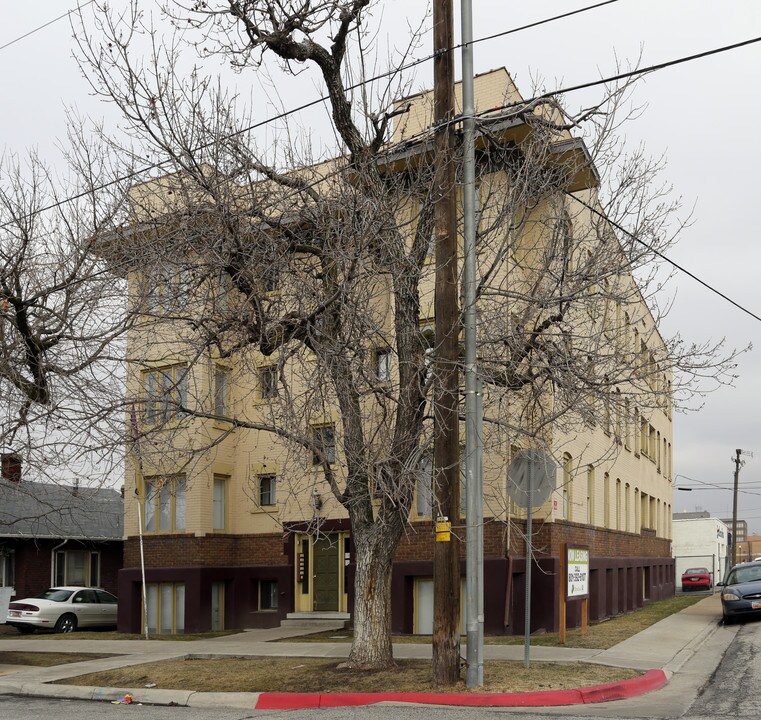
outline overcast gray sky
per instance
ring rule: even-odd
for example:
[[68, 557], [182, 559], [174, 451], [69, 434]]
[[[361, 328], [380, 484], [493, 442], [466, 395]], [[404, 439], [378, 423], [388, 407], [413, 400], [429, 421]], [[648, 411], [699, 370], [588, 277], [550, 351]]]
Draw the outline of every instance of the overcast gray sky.
[[[648, 106], [644, 114], [625, 129], [631, 147], [644, 140], [651, 155], [668, 154], [666, 178], [694, 211], [693, 222], [669, 257], [753, 312], [761, 316], [758, 173], [761, 157], [758, 124], [761, 113], [760, 83], [761, 43], [654, 73], [638, 84], [634, 100]], [[761, 3], [751, 0], [718, 3], [705, 0], [620, 0], [610, 5], [475, 46], [475, 72], [506, 66], [526, 94], [537, 77], [550, 89], [570, 86], [616, 73], [616, 59], [649, 65], [761, 36]], [[707, 396], [700, 411], [674, 416], [674, 470], [677, 486], [697, 488], [693, 492], [674, 491], [674, 510], [706, 509], [719, 516], [731, 516], [733, 457], [736, 448], [757, 453], [747, 458], [740, 475], [739, 515], [761, 534], [761, 362], [758, 350], [742, 356], [735, 388], [723, 388]], [[21, 153], [34, 146], [56, 163], [55, 140], [65, 136], [65, 106], [76, 106], [81, 113], [113, 121], [106, 108], [88, 95], [88, 88], [71, 57], [73, 48], [70, 24], [64, 19], [0, 50], [4, 95], [0, 126], [0, 141], [5, 151]], [[662, 330], [667, 336], [679, 331], [687, 340], [726, 339], [728, 347], [761, 346], [761, 323], [680, 273], [668, 292], [675, 295], [675, 305]], [[500, 0], [474, 0], [474, 37], [479, 38], [594, 3], [564, 0], [511, 3]], [[4, 3], [0, 47], [51, 20], [76, 5], [64, 0], [38, 0], [34, 3]], [[415, 25], [425, 16], [429, 5], [423, 0], [384, 0], [375, 16], [382, 21], [381, 45], [402, 47], [408, 35], [408, 20]], [[292, 107], [320, 94], [317, 78], [306, 75], [295, 81], [278, 81], [278, 92], [285, 107]], [[420, 66], [415, 79], [418, 88], [431, 85], [431, 66]], [[568, 95], [568, 108], [582, 107], [599, 94]], [[246, 74], [231, 79], [247, 96], [257, 84]], [[268, 118], [275, 109], [262, 102], [254, 112], [254, 120]], [[417, 51], [417, 57], [430, 53], [428, 43]]]

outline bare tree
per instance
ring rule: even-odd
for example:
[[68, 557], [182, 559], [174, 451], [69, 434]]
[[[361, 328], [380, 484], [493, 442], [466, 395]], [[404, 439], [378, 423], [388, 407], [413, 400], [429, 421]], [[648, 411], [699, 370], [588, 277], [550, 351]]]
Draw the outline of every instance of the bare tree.
[[[390, 123], [410, 111], [409, 103], [373, 105], [347, 88], [350, 39], [362, 33], [371, 0], [333, 0], [311, 3], [230, 0], [173, 5], [166, 10], [178, 30], [164, 39], [135, 8], [119, 17], [104, 9], [95, 15], [93, 30], [78, 30], [79, 58], [95, 92], [117, 105], [124, 117], [129, 141], [110, 138], [113, 150], [133, 159], [149, 155], [171, 173], [139, 183], [130, 191], [131, 213], [123, 228], [114, 230], [114, 256], [130, 265], [134, 333], [128, 353], [133, 379], [127, 394], [150, 427], [142, 436], [141, 460], [173, 455], [178, 463], [191, 463], [210, 448], [229, 442], [232, 433], [265, 433], [275, 438], [281, 471], [291, 484], [284, 516], [320, 519], [320, 507], [298, 506], [327, 488], [349, 516], [356, 553], [354, 636], [348, 667], [377, 668], [391, 664], [390, 587], [393, 555], [406, 529], [437, 409], [431, 399], [438, 358], [430, 328], [434, 266], [431, 255], [433, 159], [426, 125], [389, 144]], [[730, 361], [712, 346], [663, 345], [646, 304], [651, 263], [673, 238], [664, 231], [675, 208], [652, 192], [657, 167], [641, 156], [622, 158], [608, 142], [622, 91], [612, 88], [598, 108], [572, 119], [555, 100], [513, 103], [480, 119], [479, 311], [483, 330], [479, 354], [487, 387], [488, 445], [497, 457], [506, 446], [552, 441], [561, 434], [579, 432], [624, 407], [616, 388], [643, 408], [660, 407], [671, 397], [670, 378], [679, 368], [723, 382]], [[205, 54], [219, 54], [242, 71], [259, 69], [271, 55], [292, 73], [307, 65], [320, 71], [341, 153], [337, 159], [318, 163], [291, 150], [276, 162], [266, 161], [245, 130], [250, 122], [233, 97], [197, 68], [181, 74], [182, 53], [191, 41]], [[617, 162], [623, 180], [608, 191], [608, 210], [597, 200], [594, 159]], [[240, 392], [229, 404], [214, 396], [212, 374], [226, 371]], [[593, 159], [569, 133], [583, 121], [593, 124]], [[619, 211], [627, 233], [609, 222], [610, 210]], [[152, 392], [139, 391], [140, 371], [154, 384]], [[150, 47], [144, 60], [138, 45], [145, 36]], [[634, 347], [634, 324], [644, 335]]]
[[114, 412], [123, 402], [120, 343], [129, 324], [126, 311], [124, 274], [93, 251], [102, 239], [102, 228], [111, 227], [123, 201], [123, 191], [93, 193], [94, 183], [105, 174], [104, 160], [93, 147], [72, 137], [68, 145], [69, 175], [57, 178], [34, 152], [23, 160], [10, 155], [3, 158], [0, 191], [0, 447], [20, 457], [31, 476], [53, 482], [111, 480], [108, 475], [121, 453], [116, 449], [120, 433], [121, 411]]

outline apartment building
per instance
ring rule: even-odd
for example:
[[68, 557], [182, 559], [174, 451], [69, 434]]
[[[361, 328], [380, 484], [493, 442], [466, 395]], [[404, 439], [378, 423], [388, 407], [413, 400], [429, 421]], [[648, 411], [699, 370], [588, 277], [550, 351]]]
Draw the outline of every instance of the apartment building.
[[[132, 192], [133, 216], [122, 242], [147, 251], [130, 276], [130, 303], [141, 315], [128, 340], [129, 449], [126, 470], [124, 567], [119, 576], [119, 628], [165, 633], [271, 626], [293, 613], [350, 618], [354, 609], [357, 547], [345, 500], [360, 481], [368, 495], [368, 524], [399, 506], [410, 509], [394, 553], [391, 574], [392, 627], [395, 632], [428, 634], [432, 621], [432, 563], [436, 509], [431, 441], [433, 409], [426, 404], [416, 445], [401, 459], [388, 456], [398, 437], [393, 423], [410, 379], [426, 388], [435, 369], [433, 293], [435, 265], [425, 204], [409, 169], [424, 166], [430, 120], [430, 92], [403, 99], [383, 166], [399, 235], [409, 238], [410, 257], [423, 234], [417, 277], [416, 340], [423, 348], [413, 373], [402, 350], [394, 273], [382, 270], [341, 278], [332, 297], [351, 297], [356, 306], [340, 328], [343, 345], [335, 348], [335, 366], [321, 337], [325, 299], [317, 294], [331, 268], [316, 249], [316, 222], [321, 222], [320, 242], [345, 251], [350, 267], [380, 265], [392, 244], [380, 245], [384, 226], [370, 224], [376, 209], [357, 193], [323, 211], [318, 198], [341, 164], [337, 160], [300, 170], [298, 191], [309, 197], [298, 210], [288, 206], [287, 194], [269, 201], [270, 180], [188, 191], [177, 174], [135, 187]], [[508, 463], [524, 448], [541, 445], [557, 463], [556, 489], [534, 515], [533, 629], [558, 627], [559, 558], [566, 542], [590, 548], [590, 616], [593, 620], [628, 611], [674, 593], [674, 567], [671, 552], [672, 406], [668, 353], [615, 235], [599, 210], [595, 172], [583, 143], [561, 128], [551, 104], [519, 115], [509, 110], [521, 97], [504, 68], [476, 77], [477, 108], [485, 128], [479, 135], [480, 360], [484, 377], [485, 626], [490, 633], [522, 633], [525, 580], [525, 512], [508, 495]], [[251, 243], [232, 251], [199, 238], [210, 224], [221, 239], [238, 227], [244, 214]], [[529, 162], [540, 130], [552, 135], [533, 175], [494, 169]], [[540, 353], [527, 340], [554, 326]], [[222, 194], [235, 219], [216, 215]], [[517, 209], [514, 176], [526, 185]], [[579, 607], [569, 604], [569, 625], [579, 622]], [[141, 561], [144, 565], [147, 603], [143, 612]], [[454, 533], [464, 534], [464, 520], [452, 519]], [[543, 297], [560, 298], [554, 315]], [[346, 421], [352, 411], [363, 419], [357, 426]], [[276, 235], [283, 244], [271, 248], [266, 239]]]

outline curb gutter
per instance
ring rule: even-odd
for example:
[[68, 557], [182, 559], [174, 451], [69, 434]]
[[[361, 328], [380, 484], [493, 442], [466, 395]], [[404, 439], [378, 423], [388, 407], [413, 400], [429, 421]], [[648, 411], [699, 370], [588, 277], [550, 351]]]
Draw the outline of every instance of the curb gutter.
[[578, 689], [541, 691], [518, 693], [431, 693], [401, 692], [371, 693], [247, 693], [203, 692], [162, 689], [128, 688], [124, 689], [39, 683], [16, 685], [0, 682], [0, 694], [109, 701], [116, 700], [128, 693], [132, 695], [135, 702], [156, 705], [173, 705], [193, 707], [228, 707], [287, 710], [358, 706], [385, 702], [478, 707], [543, 707], [597, 703], [635, 697], [659, 689], [665, 685], [668, 678], [662, 670], [650, 670], [641, 676], [629, 680]]
[[370, 693], [261, 693], [254, 709], [271, 709], [290, 710], [314, 708], [357, 706], [386, 702], [481, 707], [541, 707], [596, 703], [635, 697], [659, 689], [667, 683], [667, 675], [661, 670], [649, 670], [640, 677], [618, 682], [578, 689], [541, 691], [518, 693], [426, 693], [404, 692]]

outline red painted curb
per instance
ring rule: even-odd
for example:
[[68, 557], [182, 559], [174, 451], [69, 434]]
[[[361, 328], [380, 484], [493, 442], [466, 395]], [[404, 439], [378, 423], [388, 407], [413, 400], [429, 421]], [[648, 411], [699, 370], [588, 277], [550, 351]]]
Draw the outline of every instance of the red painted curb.
[[650, 670], [641, 676], [629, 680], [584, 688], [567, 690], [554, 690], [518, 693], [427, 693], [405, 692], [368, 693], [261, 693], [254, 709], [274, 709], [287, 710], [366, 705], [382, 702], [398, 702], [460, 706], [513, 707], [536, 707], [596, 703], [638, 696], [660, 688], [668, 682], [663, 670]]

